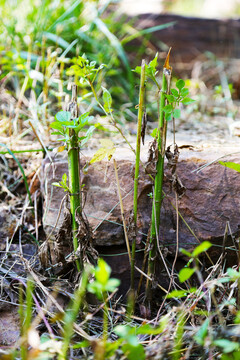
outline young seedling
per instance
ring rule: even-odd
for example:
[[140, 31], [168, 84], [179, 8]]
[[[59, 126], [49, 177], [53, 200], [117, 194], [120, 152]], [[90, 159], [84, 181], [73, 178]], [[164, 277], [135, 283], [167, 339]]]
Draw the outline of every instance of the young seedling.
[[[158, 234], [160, 223], [160, 215], [163, 193], [162, 189], [164, 172], [164, 163], [167, 128], [167, 122], [180, 117], [180, 111], [178, 107], [180, 103], [186, 105], [195, 101], [187, 97], [189, 90], [185, 86], [185, 82], [181, 79], [178, 80], [176, 84], [176, 89], [170, 89], [172, 69], [169, 63], [170, 49], [163, 68], [162, 88], [161, 90], [156, 77], [157, 73], [157, 61], [158, 53], [155, 57], [146, 67], [146, 77], [153, 81], [157, 87], [160, 95], [159, 102], [159, 113], [158, 128], [153, 131], [151, 135], [155, 138], [156, 146], [155, 153], [157, 153], [156, 160], [156, 174], [154, 184], [154, 191], [152, 196], [153, 200], [152, 213], [152, 217], [149, 242], [150, 242], [148, 273], [149, 277], [153, 276], [155, 272], [155, 259], [156, 255]], [[149, 281], [147, 283], [147, 298], [150, 299], [151, 285]], [[135, 71], [140, 74], [140, 67], [136, 67]]]
[[[72, 99], [68, 106], [67, 111], [62, 111], [56, 114], [55, 120], [50, 126], [57, 131], [52, 134], [61, 135], [61, 141], [63, 140], [67, 143], [68, 157], [69, 177], [67, 186], [67, 175], [64, 174], [60, 183], [54, 183], [52, 184], [64, 188], [64, 190], [69, 192], [70, 200], [70, 209], [72, 217], [72, 224], [73, 244], [74, 252], [76, 253], [78, 246], [78, 237], [77, 239], [78, 223], [76, 217], [77, 212], [81, 214], [82, 210], [81, 192], [80, 169], [80, 149], [90, 138], [95, 128], [94, 126], [90, 126], [85, 134], [79, 137], [78, 134], [88, 123], [91, 118], [88, 112], [79, 116], [78, 112], [77, 97], [77, 89], [76, 85], [72, 85]], [[76, 263], [78, 271], [83, 269], [83, 261], [80, 253], [80, 260], [76, 260]]]
[[91, 282], [87, 287], [88, 291], [96, 295], [99, 300], [104, 302], [103, 323], [103, 346], [104, 350], [103, 355], [103, 359], [105, 359], [104, 354], [105, 353], [108, 336], [108, 310], [107, 293], [115, 291], [120, 283], [120, 279], [110, 278], [111, 269], [108, 265], [104, 260], [100, 258], [96, 267], [93, 272], [95, 277], [95, 281]]
[[[162, 88], [160, 92], [159, 111], [159, 117], [157, 135], [157, 148], [158, 158], [156, 166], [156, 171], [157, 171], [154, 184], [154, 190], [152, 212], [152, 217], [150, 235], [150, 247], [149, 256], [148, 271], [148, 275], [152, 277], [155, 273], [155, 261], [157, 249], [157, 245], [158, 231], [160, 224], [160, 213], [162, 201], [162, 191], [164, 172], [164, 165], [165, 149], [167, 128], [167, 124], [164, 110], [166, 103], [166, 95], [168, 95], [170, 90], [170, 86], [172, 71], [172, 67], [169, 65], [170, 49], [167, 56], [163, 69], [162, 84]], [[149, 302], [151, 295], [151, 288], [152, 284], [148, 281], [147, 284], [147, 298]]]

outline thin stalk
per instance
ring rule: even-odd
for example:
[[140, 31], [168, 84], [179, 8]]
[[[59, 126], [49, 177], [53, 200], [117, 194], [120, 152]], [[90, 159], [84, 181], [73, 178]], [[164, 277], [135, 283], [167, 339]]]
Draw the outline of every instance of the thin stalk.
[[[21, 326], [21, 343], [20, 348], [21, 358], [22, 360], [26, 360], [28, 357], [27, 352], [28, 354], [28, 332], [30, 328], [32, 316], [33, 294], [33, 283], [31, 278], [28, 278], [27, 283], [27, 285], [23, 284], [23, 283], [20, 284], [19, 301], [20, 306], [19, 307], [19, 314]], [[23, 286], [25, 285], [26, 289], [25, 288], [26, 294], [25, 303], [24, 305], [23, 292]]]
[[111, 118], [110, 121], [110, 122], [118, 131], [122, 137], [126, 142], [131, 150], [135, 155], [135, 151], [134, 149], [126, 137], [123, 133], [121, 129], [117, 124], [111, 112], [110, 114], [104, 109], [104, 108], [100, 102], [98, 98], [97, 94], [95, 90], [92, 82], [90, 78], [88, 78], [89, 84], [93, 93], [94, 97], [97, 102], [97, 103], [99, 106], [108, 117], [109, 114]]
[[[139, 95], [138, 116], [137, 136], [136, 147], [135, 172], [134, 183], [134, 202], [133, 206], [134, 220], [135, 231], [136, 231], [137, 223], [138, 199], [138, 193], [139, 171], [140, 159], [141, 137], [141, 133], [142, 121], [144, 110], [144, 106], [145, 106], [144, 102], [145, 86], [145, 60], [142, 60], [141, 70], [140, 87]], [[131, 270], [131, 290], [134, 291], [134, 269], [135, 263], [136, 241], [136, 232], [134, 238], [132, 242], [132, 247]]]
[[[154, 187], [154, 191], [152, 211], [152, 217], [150, 235], [150, 249], [149, 254], [148, 275], [151, 277], [155, 272], [155, 261], [157, 249], [157, 235], [159, 230], [160, 222], [160, 215], [162, 200], [163, 190], [162, 192], [164, 173], [164, 165], [165, 149], [167, 128], [167, 124], [165, 118], [165, 114], [163, 110], [166, 103], [166, 95], [169, 91], [170, 87], [171, 73], [172, 69], [169, 65], [170, 48], [163, 68], [162, 87], [160, 94], [159, 109], [158, 134], [157, 140], [158, 152], [158, 159], [156, 167], [157, 173], [155, 178]], [[148, 280], [147, 287], [147, 297], [150, 301], [151, 284]]]
[[131, 264], [131, 254], [129, 242], [127, 231], [127, 228], [124, 214], [124, 210], [123, 203], [122, 199], [120, 186], [119, 179], [118, 175], [117, 166], [115, 159], [113, 160], [114, 164], [115, 174], [117, 186], [119, 198], [119, 201], [121, 213], [123, 224], [125, 238], [128, 255], [130, 264]]
[[[81, 200], [80, 177], [80, 160], [79, 149], [78, 136], [74, 130], [75, 129], [69, 129], [69, 137], [70, 139], [68, 143], [68, 163], [69, 179], [70, 201], [70, 209], [72, 216], [72, 226], [73, 244], [74, 252], [76, 253], [78, 246], [78, 237], [77, 239], [78, 224], [76, 220], [76, 212], [81, 213]], [[67, 108], [71, 113], [71, 120], [78, 118], [77, 93], [77, 86], [73, 84], [72, 89], [72, 99]], [[76, 260], [77, 271], [83, 270], [83, 262], [80, 257], [80, 261]]]
[[103, 311], [103, 340], [104, 352], [106, 351], [106, 347], [108, 336], [108, 303], [106, 294], [104, 294], [104, 301], [105, 303]]
[[171, 354], [172, 356], [171, 355], [172, 360], [178, 360], [182, 358], [183, 344], [183, 340], [184, 328], [186, 315], [185, 311], [180, 309], [178, 314], [177, 317], [177, 323], [174, 337], [174, 341], [173, 350]]
[[71, 306], [65, 311], [63, 322], [64, 320], [63, 335], [63, 343], [62, 347], [61, 352], [58, 356], [57, 360], [63, 360], [67, 359], [67, 355], [69, 350], [70, 344], [71, 339], [74, 333], [74, 323], [79, 313], [80, 308], [82, 307], [83, 301], [85, 294], [89, 276], [91, 272], [91, 268], [90, 266], [86, 266], [84, 270], [78, 287], [74, 294]]

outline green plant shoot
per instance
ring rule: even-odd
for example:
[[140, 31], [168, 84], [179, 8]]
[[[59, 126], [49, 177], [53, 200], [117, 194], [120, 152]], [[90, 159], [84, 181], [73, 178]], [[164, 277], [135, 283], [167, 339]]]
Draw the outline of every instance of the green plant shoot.
[[[78, 116], [77, 93], [77, 89], [76, 85], [73, 85], [72, 90], [72, 99], [68, 106], [68, 111], [61, 111], [56, 114], [55, 120], [50, 126], [55, 130], [53, 134], [61, 136], [60, 141], [65, 141], [68, 152], [69, 182], [67, 186], [67, 175], [63, 174], [61, 183], [53, 183], [53, 185], [61, 187], [66, 191], [68, 191], [70, 198], [70, 207], [72, 218], [73, 246], [75, 252], [77, 251], [78, 245], [77, 233], [78, 229], [78, 224], [76, 218], [76, 212], [81, 213], [82, 209], [81, 198], [80, 164], [80, 148], [84, 146], [89, 139], [90, 139], [95, 128], [94, 126], [90, 126], [84, 135], [79, 136], [79, 132], [82, 131], [85, 126], [87, 126], [92, 117], [87, 113]], [[80, 253], [80, 263], [77, 259], [76, 263], [78, 271], [84, 269]]]

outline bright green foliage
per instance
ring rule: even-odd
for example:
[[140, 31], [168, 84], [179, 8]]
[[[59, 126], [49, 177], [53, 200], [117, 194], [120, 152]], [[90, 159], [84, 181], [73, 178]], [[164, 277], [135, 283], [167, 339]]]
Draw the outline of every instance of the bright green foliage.
[[88, 291], [94, 294], [101, 300], [102, 300], [103, 296], [104, 293], [108, 292], [112, 292], [118, 287], [120, 283], [119, 279], [111, 278], [110, 279], [111, 269], [109, 266], [104, 260], [100, 258], [98, 261], [98, 265], [97, 266], [94, 270], [93, 272], [96, 280], [87, 285]]
[[139, 342], [138, 338], [136, 334], [136, 329], [135, 327], [131, 327], [127, 325], [118, 325], [118, 326], [114, 328], [114, 332], [122, 339], [123, 343], [121, 347], [121, 348], [127, 359], [132, 360], [136, 360], [136, 359], [140, 360], [144, 360], [145, 358], [145, 352], [143, 347]]
[[184, 249], [180, 249], [181, 252], [191, 258], [195, 258], [202, 253], [207, 251], [212, 245], [210, 242], [206, 241], [203, 242], [195, 248], [193, 252], [191, 253], [187, 251]]
[[200, 245], [196, 247], [192, 253], [192, 257], [196, 258], [198, 256], [202, 253], [207, 251], [212, 245], [210, 242], [206, 241], [205, 241], [200, 244]]
[[240, 271], [237, 271], [231, 268], [229, 268], [227, 269], [227, 273], [229, 276], [231, 281], [233, 281], [240, 280]]
[[228, 354], [233, 352], [238, 351], [238, 356], [239, 354], [238, 360], [240, 357], [240, 343], [238, 342], [234, 342], [227, 339], [218, 339], [213, 342], [213, 344], [219, 347], [224, 352], [222, 353]]
[[168, 121], [172, 120], [172, 118], [176, 118], [176, 119], [180, 118], [181, 114], [180, 110], [176, 107], [180, 105], [181, 102], [183, 105], [188, 105], [196, 101], [186, 96], [189, 94], [189, 90], [185, 87], [185, 83], [184, 80], [180, 79], [176, 82], [176, 88], [178, 89], [171, 89], [171, 94], [167, 95], [166, 93], [166, 97], [168, 101], [168, 103], [163, 109], [166, 115], [165, 114], [167, 122]]
[[64, 191], [70, 191], [68, 186], [67, 183], [67, 175], [65, 172], [62, 176], [62, 181], [58, 182], [53, 182], [52, 185], [59, 187], [64, 189]]
[[174, 290], [168, 294], [166, 298], [179, 298], [186, 297], [188, 294], [189, 293], [185, 290]]
[[98, 67], [96, 67], [96, 61], [92, 61], [90, 62], [87, 58], [85, 54], [82, 55], [77, 58], [73, 58], [72, 61], [75, 65], [71, 66], [69, 70], [67, 70], [67, 75], [73, 75], [79, 77], [80, 81], [80, 83], [85, 80], [91, 81], [93, 83], [99, 71], [105, 67], [107, 65], [102, 64]]
[[179, 275], [179, 280], [181, 283], [186, 281], [195, 273], [196, 269], [194, 268], [184, 268], [180, 270]]
[[[152, 80], [159, 89], [160, 89], [158, 82], [156, 78], [156, 76], [158, 73], [157, 69], [158, 63], [157, 61], [158, 57], [158, 53], [156, 53], [155, 57], [149, 64], [145, 64], [145, 67], [146, 77]], [[139, 74], [141, 74], [141, 66], [137, 66], [134, 71]]]
[[111, 113], [113, 111], [111, 105], [112, 107], [112, 98], [110, 93], [107, 89], [102, 86], [103, 94], [104, 108], [107, 113]]
[[208, 334], [209, 320], [210, 319], [206, 319], [201, 326], [200, 329], [199, 329], [194, 337], [195, 340], [198, 344], [203, 346], [206, 338]]
[[[53, 129], [58, 131], [55, 131], [51, 133], [54, 135], [59, 135], [62, 137], [57, 141], [62, 141], [69, 142], [70, 140], [69, 133], [69, 129], [74, 129], [76, 136], [85, 126], [89, 125], [89, 121], [90, 121], [94, 118], [91, 116], [89, 116], [89, 112], [83, 114], [76, 119], [70, 120], [71, 118], [71, 113], [67, 111], [61, 111], [57, 113], [55, 117], [55, 121], [50, 125]], [[94, 126], [90, 126], [84, 135], [78, 138], [80, 146], [81, 147], [86, 144], [86, 142], [90, 139], [95, 128]]]
[[224, 166], [234, 170], [238, 172], [240, 172], [240, 164], [232, 162], [225, 162], [219, 161], [220, 164]]
[[70, 305], [66, 310], [64, 314], [63, 323], [64, 321], [63, 334], [63, 343], [62, 347], [61, 352], [58, 356], [58, 360], [64, 360], [67, 358], [67, 354], [69, 350], [69, 346], [71, 338], [74, 332], [74, 323], [79, 313], [79, 311], [83, 303], [83, 301], [85, 294], [88, 281], [88, 278], [92, 269], [90, 265], [86, 265], [83, 271], [81, 278], [81, 280], [74, 294], [73, 300], [72, 301]]
[[[190, 261], [189, 261], [188, 265], [202, 253], [207, 251], [212, 245], [210, 242], [206, 241], [205, 241], [200, 244], [200, 245], [196, 247], [192, 253], [189, 252], [184, 249], [180, 249], [182, 253], [190, 257]], [[182, 269], [181, 269], [179, 273], [179, 280], [180, 282], [184, 282], [186, 281], [196, 272], [197, 268], [196, 267], [192, 268], [186, 267]]]

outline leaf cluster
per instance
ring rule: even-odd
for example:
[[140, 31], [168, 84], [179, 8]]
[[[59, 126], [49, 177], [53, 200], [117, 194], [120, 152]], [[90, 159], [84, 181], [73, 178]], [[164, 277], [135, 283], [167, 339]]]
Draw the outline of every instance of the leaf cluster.
[[80, 83], [87, 79], [93, 83], [99, 71], [105, 67], [107, 66], [104, 64], [102, 64], [98, 67], [96, 66], [98, 62], [94, 61], [89, 61], [84, 53], [83, 55], [78, 57], [79, 58], [73, 58], [72, 62], [74, 63], [67, 71], [67, 75], [71, 76], [72, 75], [76, 76], [80, 78]]
[[180, 79], [176, 82], [176, 90], [175, 88], [170, 90], [172, 94], [166, 94], [166, 97], [168, 101], [168, 104], [162, 109], [165, 113], [166, 120], [169, 121], [173, 119], [174, 118], [178, 119], [181, 115], [180, 109], [176, 107], [180, 105], [181, 102], [184, 105], [188, 105], [194, 102], [194, 100], [188, 97], [189, 91], [185, 86], [185, 84], [184, 80]]
[[108, 292], [113, 292], [119, 285], [121, 280], [113, 278], [111, 278], [110, 279], [111, 269], [107, 263], [101, 258], [98, 260], [98, 264], [96, 267], [93, 271], [94, 277], [95, 275], [95, 279], [93, 282], [89, 283], [87, 288], [89, 292], [90, 292], [96, 295], [99, 300], [105, 299], [105, 294]]
[[[75, 119], [71, 119], [71, 113], [68, 111], [61, 111], [57, 113], [55, 117], [55, 121], [50, 125], [54, 130], [58, 130], [51, 133], [54, 135], [59, 135], [62, 137], [57, 141], [64, 141], [68, 143], [70, 139], [69, 129], [73, 129], [76, 135], [78, 136], [78, 134], [84, 127], [89, 125], [89, 121], [90, 121], [94, 118], [91, 116], [89, 116], [89, 112], [87, 112], [81, 115], [77, 118]], [[90, 126], [84, 135], [77, 137], [81, 147], [86, 144], [91, 137], [93, 132], [96, 128], [94, 126]]]
[[67, 184], [67, 175], [65, 172], [62, 176], [62, 181], [58, 182], [53, 182], [52, 185], [55, 186], [65, 189], [63, 190], [66, 191], [70, 192], [70, 190]]

